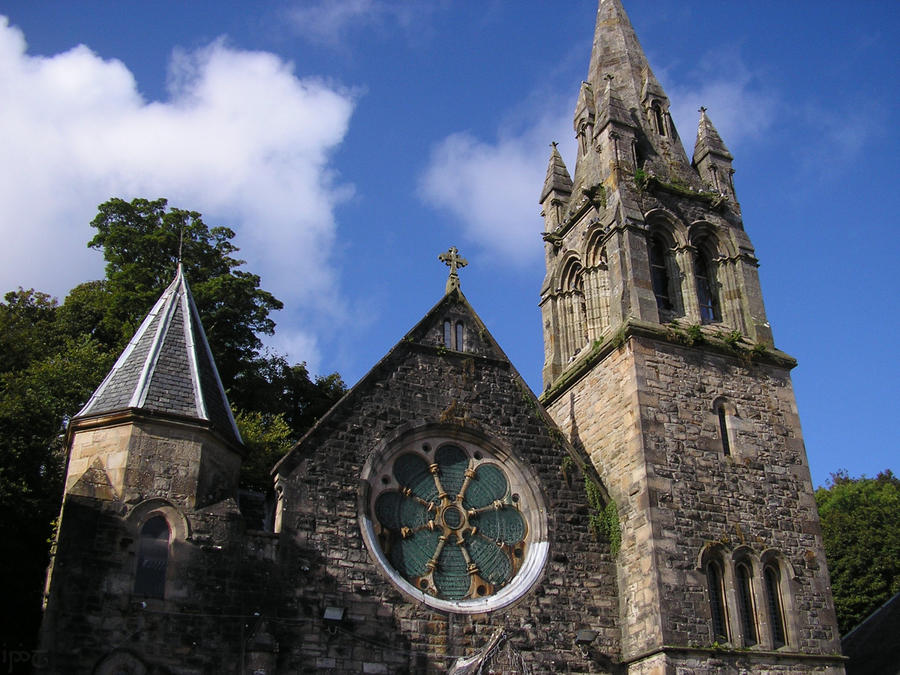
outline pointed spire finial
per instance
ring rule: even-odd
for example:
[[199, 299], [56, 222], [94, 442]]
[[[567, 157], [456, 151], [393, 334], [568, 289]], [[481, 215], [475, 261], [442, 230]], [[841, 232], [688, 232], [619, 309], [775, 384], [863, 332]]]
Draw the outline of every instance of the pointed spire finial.
[[459, 268], [467, 266], [468, 262], [465, 258], [458, 255], [458, 250], [455, 246], [451, 246], [446, 252], [439, 255], [437, 259], [449, 266], [450, 271], [445, 290], [448, 293], [455, 289], [460, 289], [460, 283], [458, 273]]
[[700, 114], [705, 114], [707, 110], [707, 107], [701, 105], [698, 109], [698, 112], [702, 113]]

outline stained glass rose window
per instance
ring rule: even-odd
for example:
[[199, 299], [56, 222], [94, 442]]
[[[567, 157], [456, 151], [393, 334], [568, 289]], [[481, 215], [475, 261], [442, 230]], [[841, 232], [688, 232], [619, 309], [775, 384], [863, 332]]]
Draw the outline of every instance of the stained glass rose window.
[[[429, 438], [408, 443], [369, 467], [366, 500], [367, 541], [405, 591], [414, 592], [431, 605], [471, 612], [499, 593], [509, 599], [523, 567], [535, 568], [536, 559], [546, 552], [545, 536], [538, 536], [543, 530], [543, 508], [539, 508], [533, 487], [526, 481], [521, 467], [483, 446], [457, 439]], [[524, 583], [529, 586], [536, 574], [533, 568]]]

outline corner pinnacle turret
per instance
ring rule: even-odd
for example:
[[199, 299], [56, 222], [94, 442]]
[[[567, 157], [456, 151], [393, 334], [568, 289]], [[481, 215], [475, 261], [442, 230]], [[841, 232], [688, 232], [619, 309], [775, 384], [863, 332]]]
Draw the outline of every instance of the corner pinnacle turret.
[[693, 154], [692, 164], [710, 188], [734, 200], [736, 199], [732, 178], [733, 171], [732, 166], [733, 157], [707, 115], [705, 106], [699, 109], [700, 115], [697, 137]]

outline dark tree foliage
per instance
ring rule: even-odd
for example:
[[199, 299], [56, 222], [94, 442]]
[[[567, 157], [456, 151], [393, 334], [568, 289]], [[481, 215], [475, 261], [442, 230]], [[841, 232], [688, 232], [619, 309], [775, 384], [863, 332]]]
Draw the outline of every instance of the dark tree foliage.
[[283, 304], [259, 286], [260, 277], [242, 270], [228, 227], [207, 227], [199, 213], [168, 207], [165, 199], [125, 201], [115, 198], [101, 205], [91, 224], [97, 232], [88, 245], [103, 252], [107, 278], [76, 285], [62, 305], [43, 293], [21, 289], [7, 294], [0, 306], [0, 578], [7, 580], [0, 616], [0, 649], [33, 649], [40, 613], [40, 601], [54, 520], [59, 512], [65, 463], [64, 435], [66, 422], [82, 407], [175, 274], [179, 253], [224, 385], [248, 441], [241, 485], [255, 490], [268, 488], [268, 469], [287, 448], [345, 392], [344, 384], [337, 374], [311, 379], [305, 364], [289, 365], [283, 356], [262, 353], [260, 335], [273, 333], [275, 324], [269, 315]]
[[830, 485], [818, 488], [815, 494], [823, 531], [826, 554], [840, 631], [844, 635], [900, 590], [900, 480], [887, 469], [874, 478], [851, 478], [844, 471], [832, 474]]
[[40, 601], [52, 524], [59, 512], [64, 466], [63, 434], [65, 421], [79, 410], [113, 362], [115, 356], [89, 335], [77, 332], [61, 318], [61, 310], [56, 301], [45, 294], [20, 289], [6, 295], [0, 306], [0, 578], [5, 579], [3, 604], [7, 611], [0, 613], [0, 649], [30, 648], [40, 616]]
[[[225, 227], [208, 227], [197, 212], [168, 207], [165, 199], [154, 200], [136, 199], [130, 202], [115, 198], [99, 206], [97, 215], [91, 224], [97, 231], [87, 246], [102, 251], [106, 264], [106, 282], [93, 288], [105, 299], [106, 312], [100, 319], [99, 329], [105, 338], [118, 332], [118, 348], [123, 347], [162, 291], [173, 279], [179, 254], [223, 382], [227, 389], [249, 362], [257, 358], [261, 347], [260, 334], [273, 334], [275, 325], [269, 313], [282, 308], [282, 303], [271, 294], [259, 288], [259, 276], [239, 269], [244, 261], [231, 256], [238, 250], [231, 242], [235, 232]], [[85, 305], [96, 307], [98, 303], [86, 299]]]

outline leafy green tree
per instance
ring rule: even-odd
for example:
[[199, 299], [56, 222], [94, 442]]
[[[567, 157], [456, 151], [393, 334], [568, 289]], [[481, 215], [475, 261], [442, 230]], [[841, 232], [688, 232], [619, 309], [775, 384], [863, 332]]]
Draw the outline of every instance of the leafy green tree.
[[850, 478], [845, 471], [832, 474], [829, 486], [817, 488], [815, 495], [823, 531], [825, 547], [840, 632], [846, 634], [867, 616], [900, 590], [900, 481], [889, 469], [872, 478]]
[[273, 414], [256, 411], [238, 411], [234, 417], [247, 451], [247, 455], [241, 466], [241, 485], [246, 489], [263, 492], [271, 489], [270, 471], [294, 440], [292, 430], [285, 420], [283, 414]]
[[231, 241], [235, 233], [227, 227], [208, 227], [197, 212], [168, 207], [166, 199], [125, 201], [114, 197], [98, 207], [98, 214], [91, 223], [97, 232], [87, 246], [102, 251], [106, 264], [105, 283], [81, 289], [79, 300], [86, 309], [107, 308], [98, 321], [97, 331], [103, 336], [117, 336], [117, 348], [123, 347], [165, 287], [172, 281], [177, 263], [181, 260], [223, 382], [227, 389], [249, 363], [258, 358], [261, 346], [260, 334], [273, 334], [275, 323], [268, 314], [284, 306], [271, 293], [260, 289], [260, 276], [238, 269], [245, 262], [232, 256], [238, 250]]
[[281, 415], [292, 431], [293, 440], [297, 440], [308, 429], [345, 393], [346, 388], [342, 379], [337, 373], [311, 378], [305, 363], [290, 365], [284, 357], [276, 354], [260, 358], [249, 364], [234, 382], [229, 394], [233, 406], [240, 409], [255, 410], [273, 415]]
[[16, 581], [5, 584], [3, 604], [10, 609], [0, 615], [0, 633], [7, 648], [30, 647], [40, 616], [40, 599], [47, 558], [47, 544], [52, 532], [52, 523], [59, 511], [64, 465], [63, 433], [66, 420], [76, 413], [113, 362], [115, 356], [89, 335], [72, 335], [59, 322], [60, 308], [56, 301], [45, 294], [20, 289], [6, 295], [0, 306], [0, 543], [0, 578]]

